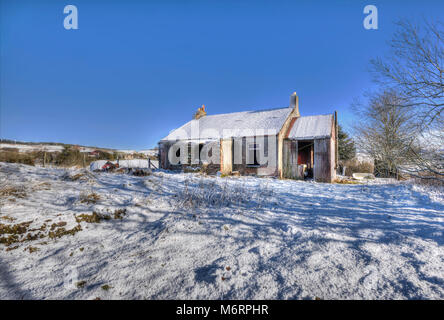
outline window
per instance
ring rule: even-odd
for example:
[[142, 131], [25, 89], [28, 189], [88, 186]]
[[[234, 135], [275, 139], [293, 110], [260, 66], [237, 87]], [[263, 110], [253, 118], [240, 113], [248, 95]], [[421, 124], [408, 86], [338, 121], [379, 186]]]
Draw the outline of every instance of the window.
[[[205, 144], [201, 143], [199, 145], [199, 155], [198, 153], [199, 163], [203, 164], [202, 163], [202, 160], [206, 160], [206, 159], [202, 159], [202, 148], [203, 150], [204, 145]], [[205, 158], [205, 156], [203, 157], [204, 158]]]
[[259, 159], [259, 155], [260, 145], [256, 143], [252, 143], [248, 144], [248, 154], [247, 165], [252, 166], [260, 166]]

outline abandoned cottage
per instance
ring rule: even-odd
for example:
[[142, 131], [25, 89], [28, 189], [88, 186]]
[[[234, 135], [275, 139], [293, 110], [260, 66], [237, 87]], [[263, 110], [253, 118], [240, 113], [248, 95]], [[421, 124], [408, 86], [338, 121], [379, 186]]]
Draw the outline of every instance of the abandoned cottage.
[[302, 179], [311, 178], [319, 182], [331, 182], [335, 179], [337, 162], [337, 142], [336, 138], [337, 128], [337, 118], [336, 114], [310, 116], [300, 116], [299, 107], [299, 100], [297, 94], [293, 93], [290, 98], [290, 103], [289, 107], [284, 108], [211, 115], [206, 114], [205, 106], [199, 108], [191, 121], [174, 130], [159, 142], [159, 152], [160, 168], [174, 170], [198, 170], [204, 168], [207, 173], [215, 173], [219, 171], [224, 174], [275, 176], [281, 178]]

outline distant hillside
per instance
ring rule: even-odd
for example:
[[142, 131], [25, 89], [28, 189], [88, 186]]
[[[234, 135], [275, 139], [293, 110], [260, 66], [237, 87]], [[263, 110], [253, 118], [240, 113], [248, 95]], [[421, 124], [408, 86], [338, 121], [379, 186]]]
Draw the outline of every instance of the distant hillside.
[[98, 160], [107, 160], [112, 161], [118, 159], [122, 160], [145, 159], [157, 160], [157, 149], [152, 149], [140, 151], [130, 150], [122, 150], [69, 144], [49, 142], [25, 142], [0, 139], [0, 162], [21, 163], [32, 165], [40, 165], [73, 166], [84, 167], [93, 161]]
[[[53, 151], [58, 149], [62, 150], [65, 147], [70, 147], [75, 146], [86, 149], [97, 150], [102, 150], [108, 152], [117, 152], [117, 150], [108, 148], [104, 148], [93, 146], [87, 146], [72, 144], [68, 144], [56, 142], [31, 142], [19, 141], [8, 139], [0, 139], [0, 145], [6, 145], [3, 147], [15, 148], [19, 148], [19, 146], [28, 146], [23, 148], [28, 150], [39, 149], [39, 151], [42, 147], [53, 146], [57, 146], [62, 148], [52, 148]], [[38, 148], [31, 148], [36, 147]]]
[[106, 148], [94, 146], [87, 146], [72, 144], [68, 144], [57, 142], [31, 142], [19, 141], [8, 139], [0, 139], [0, 149], [18, 149], [19, 152], [46, 151], [47, 152], [60, 152], [65, 148], [69, 148], [73, 147], [79, 149], [80, 152], [86, 152], [101, 151], [110, 153], [125, 154], [143, 154], [149, 156], [155, 156], [158, 152], [158, 148], [150, 149], [146, 149], [138, 151], [136, 150], [129, 150]]

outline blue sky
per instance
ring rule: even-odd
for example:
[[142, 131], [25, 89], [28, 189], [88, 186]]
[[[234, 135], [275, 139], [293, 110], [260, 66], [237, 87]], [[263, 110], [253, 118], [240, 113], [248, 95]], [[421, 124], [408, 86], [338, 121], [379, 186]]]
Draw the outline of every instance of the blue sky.
[[[198, 106], [205, 103], [208, 114], [288, 106], [290, 93], [298, 91], [301, 115], [324, 114], [338, 110], [340, 122], [347, 128], [354, 120], [348, 108], [353, 99], [374, 86], [368, 71], [370, 58], [387, 55], [387, 43], [394, 31], [394, 22], [401, 18], [444, 20], [444, 1], [360, 1], [356, 0], [320, 1], [123, 1], [81, 1], [1, 0], [0, 31], [0, 137], [28, 141], [51, 141], [116, 148], [141, 149], [152, 147], [171, 130], [190, 120]], [[79, 13], [79, 30], [63, 29], [63, 7], [68, 4], [76, 5]], [[379, 30], [366, 30], [363, 26], [363, 9], [368, 3], [378, 7]]]

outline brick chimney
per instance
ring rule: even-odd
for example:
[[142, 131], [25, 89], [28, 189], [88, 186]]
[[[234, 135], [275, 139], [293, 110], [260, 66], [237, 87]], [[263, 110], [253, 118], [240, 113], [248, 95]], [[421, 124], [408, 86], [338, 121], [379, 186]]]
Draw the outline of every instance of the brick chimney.
[[197, 110], [193, 116], [193, 119], [197, 120], [205, 116], [206, 115], [205, 106], [206, 105], [202, 105], [201, 107], [197, 109]]
[[296, 117], [300, 117], [299, 108], [299, 99], [296, 92], [293, 92], [290, 97], [290, 105], [289, 107], [295, 110], [294, 116], [295, 115]]

